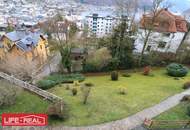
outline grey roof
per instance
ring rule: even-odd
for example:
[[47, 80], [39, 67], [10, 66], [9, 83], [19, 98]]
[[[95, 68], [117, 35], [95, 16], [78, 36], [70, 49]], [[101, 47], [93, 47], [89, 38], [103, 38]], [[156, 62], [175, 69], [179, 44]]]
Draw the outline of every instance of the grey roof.
[[16, 41], [16, 45], [24, 51], [31, 51], [32, 47], [35, 47], [38, 43], [40, 39], [40, 34], [36, 33], [32, 33], [28, 35], [19, 41], [17, 43]]
[[19, 41], [16, 43], [17, 47], [19, 47], [21, 50], [26, 51], [30, 51], [32, 48], [33, 47], [29, 45], [31, 44], [25, 44], [21, 41]]
[[32, 47], [35, 47], [38, 43], [40, 39], [41, 34], [42, 35], [40, 31], [32, 32], [20, 30], [21, 31], [14, 31], [6, 34], [5, 36], [9, 38], [11, 41], [15, 42], [16, 46], [20, 48], [21, 50], [26, 51], [31, 51]]
[[6, 37], [10, 39], [10, 40], [14, 42], [19, 40], [23, 38], [23, 37], [27, 35], [26, 31], [20, 30], [18, 31], [16, 31], [10, 32], [4, 35], [6, 36]]

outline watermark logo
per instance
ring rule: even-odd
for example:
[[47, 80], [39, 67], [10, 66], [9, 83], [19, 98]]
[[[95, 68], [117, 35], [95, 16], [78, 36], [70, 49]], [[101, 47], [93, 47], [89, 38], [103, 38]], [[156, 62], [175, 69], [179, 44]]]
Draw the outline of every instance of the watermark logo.
[[48, 116], [45, 114], [2, 114], [2, 126], [46, 126], [48, 123]]

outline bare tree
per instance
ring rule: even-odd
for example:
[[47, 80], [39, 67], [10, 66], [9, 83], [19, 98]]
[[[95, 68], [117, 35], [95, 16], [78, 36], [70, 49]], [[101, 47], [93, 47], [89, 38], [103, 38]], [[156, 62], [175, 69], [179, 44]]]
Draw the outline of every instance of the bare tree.
[[43, 28], [45, 32], [49, 34], [49, 37], [52, 37], [49, 39], [50, 49], [52, 51], [59, 51], [61, 55], [62, 59], [61, 61], [62, 67], [62, 71], [65, 67], [70, 74], [71, 70], [71, 66], [72, 64], [71, 57], [71, 50], [74, 45], [75, 41], [76, 43], [75, 35], [76, 37], [77, 28], [76, 24], [63, 19], [60, 19], [60, 16], [49, 20], [48, 19], [48, 23], [47, 21], [42, 28]]
[[[140, 66], [144, 55], [145, 49], [147, 45], [151, 35], [153, 33], [154, 29], [154, 24], [156, 20], [157, 19], [160, 12], [161, 11], [163, 11], [160, 8], [162, 3], [163, 3], [164, 0], [153, 0], [152, 8], [151, 9], [149, 14], [151, 15], [151, 20], [150, 18], [147, 22], [145, 18], [144, 19], [144, 23], [143, 27], [144, 31], [144, 35], [143, 39], [144, 39], [143, 47], [139, 60], [139, 64]], [[144, 14], [145, 14], [145, 10], [144, 9]], [[146, 15], [142, 15], [145, 16], [146, 16]]]
[[130, 22], [129, 26], [129, 30], [132, 30], [134, 23], [134, 19], [135, 21], [136, 14], [138, 10], [138, 0], [116, 0], [116, 4], [117, 10], [119, 16], [125, 16], [129, 17], [129, 22]]

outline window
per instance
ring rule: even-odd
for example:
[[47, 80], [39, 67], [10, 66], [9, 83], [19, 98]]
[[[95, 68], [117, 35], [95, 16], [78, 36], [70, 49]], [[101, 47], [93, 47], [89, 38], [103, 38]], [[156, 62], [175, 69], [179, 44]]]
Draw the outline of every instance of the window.
[[151, 46], [149, 44], [146, 49], [146, 51], [150, 52], [149, 51], [151, 50]]
[[165, 47], [167, 43], [162, 41], [160, 41], [158, 45], [158, 48], [165, 48]]

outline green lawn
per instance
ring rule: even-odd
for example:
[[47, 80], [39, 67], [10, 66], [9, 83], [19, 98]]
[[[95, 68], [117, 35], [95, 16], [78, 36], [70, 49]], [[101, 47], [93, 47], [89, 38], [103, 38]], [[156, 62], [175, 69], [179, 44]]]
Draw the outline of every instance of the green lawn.
[[177, 106], [163, 113], [159, 116], [154, 119], [157, 120], [167, 120], [171, 121], [178, 120], [190, 120], [190, 118], [187, 114], [187, 108], [188, 104], [186, 103], [182, 103]]
[[[64, 122], [64, 125], [77, 126], [89, 125], [102, 123], [116, 120], [124, 118], [135, 113], [160, 102], [170, 96], [183, 91], [182, 86], [185, 81], [187, 81], [190, 75], [183, 79], [177, 80], [171, 77], [167, 76], [164, 69], [157, 69], [153, 71], [155, 77], [144, 76], [140, 73], [132, 73], [132, 77], [126, 78], [128, 77], [120, 77], [118, 81], [111, 81], [109, 76], [97, 76], [87, 77], [86, 82], [90, 82], [95, 85], [93, 88], [87, 105], [83, 105], [81, 100], [81, 96], [80, 92], [77, 96], [71, 96], [71, 91], [64, 88], [64, 85], [55, 87], [50, 90], [49, 91], [59, 96], [63, 97], [64, 101], [68, 104], [70, 118]], [[121, 86], [126, 87], [128, 91], [128, 95], [122, 95], [118, 94], [118, 90]], [[51, 122], [55, 124], [59, 122]]]
[[[49, 123], [54, 125], [62, 123], [65, 125], [74, 126], [80, 126], [96, 124], [112, 121], [124, 118], [135, 113], [160, 102], [169, 96], [170, 96], [183, 91], [182, 86], [184, 82], [188, 81], [190, 75], [184, 78], [179, 80], [175, 80], [175, 79], [166, 75], [164, 69], [157, 69], [153, 71], [155, 77], [144, 76], [140, 73], [132, 73], [132, 77], [120, 77], [118, 81], [111, 81], [109, 76], [92, 76], [86, 78], [85, 82], [90, 82], [95, 85], [92, 89], [87, 105], [82, 104], [80, 89], [78, 95], [75, 97], [71, 95], [71, 91], [65, 89], [64, 84], [60, 87], [59, 85], [49, 90], [55, 94], [62, 97], [67, 104], [69, 109], [69, 117], [65, 122], [57, 121], [50, 119]], [[15, 105], [9, 107], [5, 107], [0, 109], [0, 114], [7, 112], [15, 112], [38, 113], [44, 113], [46, 110], [49, 102], [45, 101], [41, 98], [35, 95], [21, 89]], [[126, 87], [128, 91], [128, 95], [122, 95], [118, 94], [119, 87]]]

